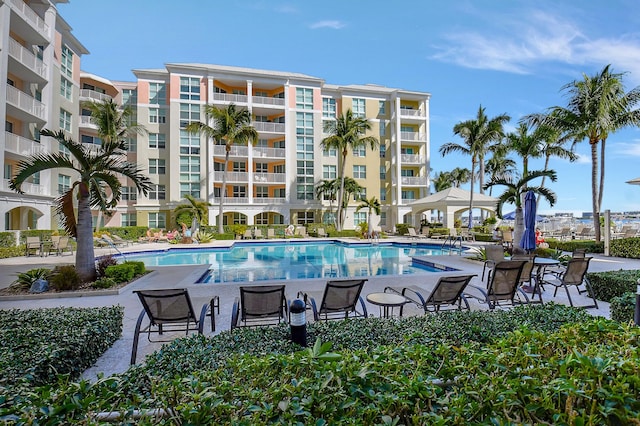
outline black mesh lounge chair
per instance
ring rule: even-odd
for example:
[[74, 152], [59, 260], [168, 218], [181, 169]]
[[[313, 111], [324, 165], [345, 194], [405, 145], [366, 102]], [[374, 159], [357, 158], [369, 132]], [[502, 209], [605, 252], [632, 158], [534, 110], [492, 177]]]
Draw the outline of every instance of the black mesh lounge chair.
[[277, 285], [273, 286], [240, 286], [240, 297], [235, 299], [232, 311], [231, 329], [245, 326], [258, 326], [276, 324], [287, 321], [288, 315], [288, 307], [285, 295], [285, 285]]
[[472, 286], [482, 294], [482, 298], [480, 300], [488, 304], [489, 308], [493, 309], [497, 306], [513, 305], [520, 304], [529, 303], [529, 299], [525, 292], [519, 288], [521, 274], [526, 261], [520, 260], [506, 260], [496, 264], [494, 268], [490, 271], [488, 276], [487, 287], [483, 288], [476, 286]]
[[[186, 336], [191, 330], [202, 334], [206, 316], [211, 316], [211, 331], [215, 331], [214, 307], [219, 315], [219, 299], [216, 295], [210, 302], [202, 307], [199, 318], [197, 318], [188, 293], [186, 289], [163, 289], [161, 290], [144, 290], [134, 291], [138, 296], [143, 306], [143, 310], [138, 317], [135, 330], [131, 359], [131, 364], [135, 364], [140, 333], [146, 332], [150, 342], [167, 342], [171, 339], [165, 339], [151, 340], [151, 333], [161, 334], [184, 331]], [[141, 328], [145, 315], [149, 318], [149, 324], [145, 329]]]
[[[348, 280], [333, 280], [327, 282], [321, 302], [318, 307], [315, 298], [306, 293], [299, 293], [297, 297], [302, 297], [307, 305], [312, 307], [315, 321], [323, 320], [342, 319], [346, 319], [352, 317], [367, 317], [367, 310], [364, 301], [360, 295], [364, 284], [368, 279], [352, 279]], [[357, 310], [358, 301], [360, 304], [361, 312]]]
[[[416, 286], [398, 287], [386, 287], [384, 291], [399, 294], [403, 296], [411, 302], [424, 309], [425, 313], [430, 312], [438, 312], [442, 310], [450, 310], [454, 309], [461, 310], [469, 310], [470, 306], [464, 294], [465, 289], [475, 275], [462, 275], [460, 276], [445, 276], [440, 278], [433, 290], [426, 298], [423, 296], [428, 290]], [[400, 307], [400, 316], [402, 316], [403, 307]]]
[[569, 290], [569, 286], [575, 286], [580, 293], [585, 291], [580, 291], [579, 286], [584, 284], [588, 296], [592, 298], [594, 303], [591, 305], [581, 307], [588, 308], [598, 308], [597, 301], [590, 283], [586, 275], [591, 257], [575, 258], [574, 256], [568, 263], [564, 271], [544, 274], [543, 283], [555, 286], [554, 297], [556, 296], [558, 288], [564, 287], [571, 306], [574, 307]]

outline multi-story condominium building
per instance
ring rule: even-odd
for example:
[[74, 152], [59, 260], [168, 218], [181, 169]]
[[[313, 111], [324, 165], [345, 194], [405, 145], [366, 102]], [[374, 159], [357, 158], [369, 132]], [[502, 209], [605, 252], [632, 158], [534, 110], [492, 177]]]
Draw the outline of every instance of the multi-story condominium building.
[[79, 135], [77, 117], [80, 93], [80, 57], [89, 52], [71, 33], [71, 28], [57, 13], [55, 6], [57, 0], [0, 0], [0, 119], [3, 123], [4, 130], [0, 135], [0, 150], [3, 162], [3, 177], [0, 189], [0, 229], [52, 228], [56, 222], [52, 214], [54, 202], [60, 188], [70, 184], [70, 177], [55, 170], [43, 172], [33, 176], [21, 187], [25, 194], [17, 194], [9, 189], [9, 179], [14, 176], [19, 162], [36, 154], [59, 151], [58, 143], [50, 138], [41, 138], [39, 132], [43, 127], [55, 131], [62, 129], [76, 141]]

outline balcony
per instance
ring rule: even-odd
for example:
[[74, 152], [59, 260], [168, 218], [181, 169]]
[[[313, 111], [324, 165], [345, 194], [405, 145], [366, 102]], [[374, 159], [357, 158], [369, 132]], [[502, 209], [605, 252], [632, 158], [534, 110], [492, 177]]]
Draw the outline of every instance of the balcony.
[[414, 118], [418, 118], [422, 119], [426, 118], [422, 111], [418, 109], [414, 109], [400, 108], [400, 115], [401, 117]]
[[81, 115], [80, 117], [79, 115], [79, 127], [83, 128], [87, 128], [97, 130], [98, 128], [94, 121], [93, 117]]
[[[231, 146], [231, 149], [229, 153], [230, 157], [242, 157], [246, 158], [248, 155], [248, 147], [244, 146]], [[226, 145], [213, 145], [213, 156], [218, 157], [224, 157], [226, 154]]]
[[426, 157], [414, 154], [401, 154], [401, 163], [404, 164], [417, 164], [424, 165], [426, 162]]
[[80, 92], [80, 96], [81, 100], [91, 100], [100, 102], [107, 101], [112, 99], [112, 97], [108, 95], [92, 90], [88, 89], [81, 89]]
[[47, 82], [46, 78], [47, 68], [45, 64], [31, 52], [11, 37], [9, 40], [9, 55], [17, 61], [19, 70], [15, 74], [23, 75], [27, 75], [31, 72], [37, 76], [36, 81], [41, 84]]
[[285, 105], [285, 99], [283, 98], [278, 98], [258, 96], [252, 96], [252, 102], [254, 105], [271, 106], [284, 107]]
[[281, 123], [263, 122], [253, 122], [252, 125], [258, 132], [271, 133], [285, 133], [285, 124]]
[[[246, 197], [223, 197], [223, 200], [224, 204], [249, 204], [250, 199]], [[216, 197], [211, 200], [210, 201], [211, 204], [218, 205], [220, 202], [220, 197]]]
[[5, 141], [6, 151], [25, 157], [33, 156], [33, 155], [46, 153], [47, 149], [41, 144], [32, 140], [9, 132], [5, 132]]
[[402, 176], [401, 179], [401, 184], [404, 186], [426, 186], [427, 182], [427, 178], [425, 177], [412, 177]]
[[38, 34], [42, 37], [42, 41], [46, 41], [46, 37], [48, 37], [49, 33], [49, 28], [42, 18], [41, 18], [22, 0], [9, 0], [8, 2], [13, 10], [17, 12], [18, 15], [34, 29], [36, 30]]
[[258, 198], [253, 198], [253, 203], [256, 204], [285, 204], [287, 203], [287, 199], [283, 197], [275, 197], [277, 198], [269, 197], [256, 197]]
[[29, 122], [33, 122], [35, 117], [40, 124], [44, 124], [46, 120], [45, 115], [45, 108], [44, 104], [27, 94], [12, 86], [7, 85], [7, 101], [8, 105], [17, 108], [14, 110], [10, 111], [10, 113], [23, 121]]
[[[246, 172], [236, 172], [230, 171], [225, 173], [227, 173], [226, 182], [229, 183], [236, 182], [247, 183], [249, 174]], [[225, 171], [214, 171], [214, 178], [213, 176], [215, 182], [222, 182], [224, 175]]]
[[248, 100], [248, 95], [235, 94], [215, 93], [213, 95], [213, 100], [221, 102], [239, 104], [247, 104]]
[[[38, 195], [45, 196], [50, 195], [49, 190], [46, 186], [32, 183], [24, 182], [21, 186], [21, 190], [28, 195]], [[15, 193], [15, 191], [11, 190], [9, 184], [9, 179], [2, 179], [2, 191]]]
[[425, 142], [425, 135], [418, 132], [414, 132], [402, 131], [400, 134], [401, 140], [406, 141], [418, 141]]
[[259, 158], [271, 158], [284, 159], [286, 155], [286, 150], [282, 148], [254, 147], [252, 152], [254, 157]]
[[262, 183], [260, 184], [269, 183], [285, 183], [286, 177], [285, 173], [254, 173], [253, 178], [254, 183]]

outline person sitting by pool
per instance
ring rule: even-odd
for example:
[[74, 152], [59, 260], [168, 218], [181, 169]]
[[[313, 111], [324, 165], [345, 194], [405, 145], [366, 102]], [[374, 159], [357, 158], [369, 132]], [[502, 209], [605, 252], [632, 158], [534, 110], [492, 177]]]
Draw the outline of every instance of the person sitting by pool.
[[181, 223], [182, 231], [182, 241], [180, 241], [184, 244], [190, 244], [193, 242], [191, 229], [187, 228], [186, 224], [185, 223]]
[[547, 248], [549, 247], [548, 243], [545, 242], [543, 235], [539, 228], [537, 228], [535, 232], [536, 241], [536, 245], [542, 248]]
[[290, 224], [285, 230], [285, 235], [288, 236], [293, 236], [293, 234], [295, 230], [295, 226], [292, 224]]
[[177, 229], [174, 228], [173, 230], [169, 231], [166, 235], [166, 237], [170, 240], [171, 240], [175, 239], [178, 235], [178, 233]]

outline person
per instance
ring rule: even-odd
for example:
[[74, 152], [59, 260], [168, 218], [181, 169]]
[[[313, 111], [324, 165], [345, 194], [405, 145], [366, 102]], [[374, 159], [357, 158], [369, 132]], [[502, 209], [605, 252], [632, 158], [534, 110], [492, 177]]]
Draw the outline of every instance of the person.
[[545, 242], [544, 237], [543, 239], [542, 233], [539, 228], [536, 228], [535, 234], [536, 240], [536, 245], [540, 245], [540, 244]]
[[285, 235], [289, 236], [293, 236], [294, 230], [295, 230], [295, 226], [291, 224], [285, 229]]

